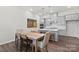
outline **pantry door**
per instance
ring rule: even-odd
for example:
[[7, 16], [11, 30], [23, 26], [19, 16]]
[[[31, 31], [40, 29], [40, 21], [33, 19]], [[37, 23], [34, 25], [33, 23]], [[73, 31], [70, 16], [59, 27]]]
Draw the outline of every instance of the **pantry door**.
[[79, 37], [78, 36], [78, 21], [68, 21], [67, 24], [67, 36]]

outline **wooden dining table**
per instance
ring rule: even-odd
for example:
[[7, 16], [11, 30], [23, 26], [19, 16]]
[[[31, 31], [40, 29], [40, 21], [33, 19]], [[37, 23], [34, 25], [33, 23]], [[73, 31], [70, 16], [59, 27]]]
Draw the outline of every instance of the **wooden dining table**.
[[37, 43], [38, 39], [39, 39], [45, 35], [43, 33], [35, 32], [19, 32], [24, 35], [25, 35], [34, 42], [35, 46], [35, 53], [37, 50]]

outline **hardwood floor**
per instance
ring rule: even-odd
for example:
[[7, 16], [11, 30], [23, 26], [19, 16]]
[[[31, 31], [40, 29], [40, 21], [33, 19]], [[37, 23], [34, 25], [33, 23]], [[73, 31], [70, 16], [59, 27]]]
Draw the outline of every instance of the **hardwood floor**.
[[[51, 52], [79, 52], [79, 39], [75, 38], [67, 37], [61, 37], [60, 35], [59, 40], [58, 42], [50, 41], [48, 47], [48, 51]], [[3, 44], [5, 45], [0, 45], [0, 52], [17, 52], [16, 47], [14, 42], [10, 42], [12, 43]]]
[[51, 42], [49, 43], [49, 47], [48, 48], [49, 52], [79, 52], [79, 39], [78, 38], [66, 37], [60, 37], [58, 42]]

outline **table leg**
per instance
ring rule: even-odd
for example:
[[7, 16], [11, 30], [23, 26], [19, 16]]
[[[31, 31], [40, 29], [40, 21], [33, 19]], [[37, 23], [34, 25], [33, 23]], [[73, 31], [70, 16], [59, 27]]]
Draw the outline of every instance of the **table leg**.
[[58, 32], [55, 32], [55, 41], [58, 41]]
[[37, 40], [33, 40], [34, 45], [35, 49], [35, 52], [37, 52]]

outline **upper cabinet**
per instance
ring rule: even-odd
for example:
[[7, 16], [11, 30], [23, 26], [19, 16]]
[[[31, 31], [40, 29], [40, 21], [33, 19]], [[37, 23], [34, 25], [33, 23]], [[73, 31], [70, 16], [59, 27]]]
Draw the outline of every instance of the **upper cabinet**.
[[66, 16], [66, 20], [79, 20], [79, 14], [77, 13], [75, 14], [71, 14]]
[[57, 24], [62, 26], [66, 24], [65, 17], [63, 16], [59, 16], [56, 18]]

